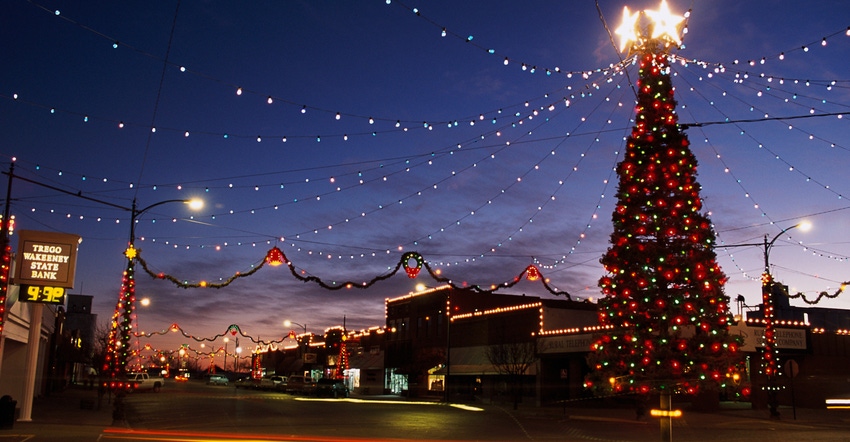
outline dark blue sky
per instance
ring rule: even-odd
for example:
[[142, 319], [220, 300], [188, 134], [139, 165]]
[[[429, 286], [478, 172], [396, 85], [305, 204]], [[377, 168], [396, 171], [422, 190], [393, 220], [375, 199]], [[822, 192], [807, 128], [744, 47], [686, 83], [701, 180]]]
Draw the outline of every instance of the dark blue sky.
[[[328, 282], [367, 281], [393, 270], [404, 252], [416, 251], [454, 282], [489, 286], [509, 281], [535, 263], [553, 286], [579, 299], [598, 297], [597, 280], [605, 273], [598, 262], [607, 247], [617, 179], [613, 172], [633, 123], [635, 65], [614, 69], [619, 59], [593, 2], [428, 1], [421, 4], [381, 0], [354, 2], [179, 2], [6, 1], [0, 19], [0, 157], [4, 171], [15, 156], [17, 175], [129, 208], [134, 197], [141, 207], [172, 198], [203, 197], [207, 206], [196, 214], [178, 204], [162, 205], [143, 214], [136, 228], [143, 257], [153, 269], [183, 280], [216, 282], [250, 270], [277, 244], [302, 274]], [[848, 279], [848, 120], [837, 116], [734, 123], [743, 120], [814, 115], [849, 111], [850, 6], [841, 1], [702, 1], [669, 3], [677, 13], [693, 8], [673, 72], [681, 123], [732, 122], [690, 128], [687, 132], [698, 159], [702, 196], [722, 243], [757, 243], [806, 218], [815, 225], [811, 232], [792, 231], [778, 240], [770, 255], [775, 277], [811, 299]], [[409, 293], [417, 283], [437, 284], [424, 273], [412, 280], [401, 273], [366, 290], [330, 290], [294, 279], [284, 267], [265, 268], [222, 289], [183, 289], [140, 273], [136, 293], [153, 301], [138, 313], [141, 330], [161, 330], [176, 322], [190, 335], [211, 336], [236, 323], [248, 334], [272, 341], [288, 332], [283, 319], [304, 323], [315, 333], [345, 321], [353, 330], [383, 324], [383, 299]], [[11, 203], [18, 228], [81, 234], [75, 293], [91, 294], [103, 324], [112, 314], [120, 287], [129, 217], [127, 212], [16, 180]], [[716, 250], [729, 280], [727, 294], [758, 305], [763, 252], [759, 246]], [[654, 10], [658, 3], [598, 1], [611, 31], [619, 25], [623, 7]], [[523, 281], [507, 292], [552, 297], [539, 283]], [[186, 341], [172, 334], [151, 344], [162, 349]], [[850, 307], [845, 296], [817, 304], [824, 307]]]

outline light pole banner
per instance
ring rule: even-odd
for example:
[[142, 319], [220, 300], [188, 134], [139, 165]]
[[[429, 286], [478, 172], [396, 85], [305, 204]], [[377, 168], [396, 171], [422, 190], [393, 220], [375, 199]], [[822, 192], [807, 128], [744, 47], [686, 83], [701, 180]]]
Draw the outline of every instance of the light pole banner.
[[75, 273], [78, 246], [82, 240], [79, 235], [62, 233], [21, 230], [19, 236], [17, 263], [14, 280], [14, 284], [43, 287], [73, 288]]

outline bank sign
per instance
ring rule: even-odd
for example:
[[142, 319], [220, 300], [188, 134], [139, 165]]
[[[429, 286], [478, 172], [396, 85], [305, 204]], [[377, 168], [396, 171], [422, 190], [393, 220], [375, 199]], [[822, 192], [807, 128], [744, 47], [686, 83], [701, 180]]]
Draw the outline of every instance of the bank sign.
[[21, 285], [21, 293], [20, 300], [24, 302], [38, 302], [56, 304], [64, 304], [65, 289], [73, 289], [78, 246], [81, 241], [80, 235], [51, 232], [20, 230], [19, 238], [16, 269], [13, 283]]

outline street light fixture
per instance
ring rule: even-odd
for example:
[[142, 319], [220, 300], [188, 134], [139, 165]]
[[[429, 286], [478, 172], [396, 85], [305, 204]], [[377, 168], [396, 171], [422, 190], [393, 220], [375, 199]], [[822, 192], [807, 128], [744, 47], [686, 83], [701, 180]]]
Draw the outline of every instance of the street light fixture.
[[[307, 352], [307, 346], [308, 344], [306, 340], [307, 338], [307, 325], [298, 323], [287, 319], [283, 323], [284, 327], [289, 327], [293, 325], [299, 326], [303, 328], [302, 340], [304, 343], [304, 347], [302, 351], [302, 361], [304, 356]], [[301, 345], [299, 343], [299, 349], [301, 349]], [[298, 343], [297, 340], [296, 338], [296, 343]]]
[[131, 210], [131, 217], [130, 234], [129, 245], [134, 247], [135, 237], [135, 227], [137, 218], [145, 212], [153, 208], [164, 204], [177, 202], [186, 204], [193, 210], [200, 210], [203, 206], [203, 200], [195, 198], [193, 199], [173, 199], [161, 201], [150, 205], [141, 209], [137, 209], [137, 203], [135, 199], [133, 200]]
[[[135, 332], [136, 340], [136, 346], [138, 350], [137, 356], [139, 368], [142, 369], [143, 367], [143, 362], [141, 352], [143, 348], [140, 342], [140, 338], [148, 335], [143, 331], [141, 331], [140, 324], [137, 316], [136, 323], [136, 334]], [[142, 307], [146, 307], [150, 306], [151, 302], [150, 298], [146, 297], [140, 299], [139, 303]]]
[[776, 384], [777, 366], [777, 354], [774, 321], [774, 302], [772, 293], [773, 279], [770, 272], [769, 255], [771, 249], [774, 244], [783, 234], [792, 229], [799, 228], [804, 231], [808, 231], [811, 227], [810, 222], [804, 222], [785, 228], [769, 241], [766, 233], [764, 237], [764, 272], [762, 276], [762, 291], [764, 334], [764, 344], [762, 360], [762, 369], [767, 379], [768, 404], [771, 418], [777, 420], [780, 416], [777, 399], [778, 388]]
[[227, 356], [227, 346], [229, 342], [229, 338], [224, 336], [223, 340], [225, 345], [224, 346], [224, 353], [223, 366], [222, 368], [225, 373], [227, 372], [227, 366], [226, 362]]
[[306, 335], [307, 333], [307, 326], [304, 324], [302, 324], [288, 320], [285, 320], [283, 324], [285, 327], [289, 327], [293, 325], [299, 326], [303, 328], [303, 334]]
[[234, 360], [234, 368], [233, 372], [235, 373], [239, 371], [239, 366], [242, 350], [241, 346], [239, 345], [238, 338], [236, 338], [236, 344]]

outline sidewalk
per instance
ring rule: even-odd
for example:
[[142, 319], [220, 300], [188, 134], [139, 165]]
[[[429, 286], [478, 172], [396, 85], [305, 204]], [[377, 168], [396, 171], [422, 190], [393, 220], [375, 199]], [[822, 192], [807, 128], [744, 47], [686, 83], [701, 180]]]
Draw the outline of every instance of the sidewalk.
[[98, 393], [96, 388], [90, 389], [80, 386], [70, 386], [63, 391], [37, 398], [33, 402], [32, 421], [14, 421], [13, 428], [0, 430], [0, 439], [7, 440], [72, 441], [96, 440], [104, 428], [112, 425], [112, 404], [108, 395], [104, 396], [98, 405]]

